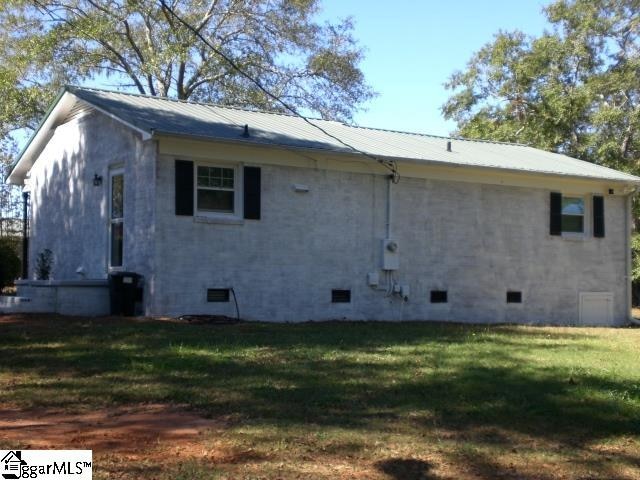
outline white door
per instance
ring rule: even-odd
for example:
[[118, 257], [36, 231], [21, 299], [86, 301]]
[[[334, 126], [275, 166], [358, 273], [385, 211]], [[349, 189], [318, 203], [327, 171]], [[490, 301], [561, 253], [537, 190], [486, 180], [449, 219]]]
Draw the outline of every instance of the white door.
[[610, 292], [581, 292], [579, 295], [580, 309], [579, 307], [580, 324], [586, 326], [609, 326], [613, 325], [613, 294]]

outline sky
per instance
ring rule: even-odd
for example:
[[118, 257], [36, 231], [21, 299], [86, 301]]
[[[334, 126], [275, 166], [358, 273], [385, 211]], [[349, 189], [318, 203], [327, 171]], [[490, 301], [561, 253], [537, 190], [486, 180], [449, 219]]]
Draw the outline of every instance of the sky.
[[426, 133], [446, 136], [455, 130], [455, 123], [444, 119], [439, 109], [450, 95], [443, 85], [454, 71], [463, 70], [468, 60], [500, 30], [520, 30], [528, 34], [540, 35], [548, 25], [541, 10], [549, 1], [531, 0], [337, 0], [323, 0], [321, 18], [332, 20], [352, 16], [355, 24], [354, 36], [365, 49], [366, 57], [361, 66], [367, 81], [379, 95], [366, 105], [367, 111], [356, 114], [355, 123], [363, 126]]

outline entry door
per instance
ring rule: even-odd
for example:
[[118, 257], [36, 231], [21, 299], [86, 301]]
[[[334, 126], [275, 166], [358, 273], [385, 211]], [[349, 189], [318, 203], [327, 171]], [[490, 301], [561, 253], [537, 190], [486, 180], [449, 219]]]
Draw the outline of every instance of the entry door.
[[109, 267], [117, 269], [123, 267], [124, 225], [124, 173], [123, 169], [113, 169], [110, 173], [109, 198], [109, 220]]

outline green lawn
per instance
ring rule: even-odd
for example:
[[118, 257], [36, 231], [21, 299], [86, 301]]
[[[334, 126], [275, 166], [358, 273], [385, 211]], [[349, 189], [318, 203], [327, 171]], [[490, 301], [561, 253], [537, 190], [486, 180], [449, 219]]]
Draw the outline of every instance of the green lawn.
[[222, 422], [223, 427], [199, 439], [204, 449], [224, 448], [246, 453], [227, 461], [195, 454], [172, 463], [149, 459], [152, 468], [131, 471], [124, 460], [95, 451], [96, 478], [369, 478], [392, 479], [640, 479], [640, 329], [597, 329], [446, 325], [425, 323], [323, 323], [288, 325], [244, 324], [223, 326], [182, 324], [174, 322], [15, 316], [0, 318], [0, 403], [26, 409], [57, 409], [74, 412], [149, 402], [175, 404]]

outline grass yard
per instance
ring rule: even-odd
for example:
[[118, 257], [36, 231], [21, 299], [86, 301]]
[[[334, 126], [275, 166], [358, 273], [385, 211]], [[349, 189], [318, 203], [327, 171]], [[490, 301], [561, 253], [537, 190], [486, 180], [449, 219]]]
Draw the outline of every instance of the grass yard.
[[[0, 432], [0, 447], [25, 447], [52, 437], [55, 425], [39, 429], [28, 420], [68, 423], [52, 447], [94, 447], [94, 478], [223, 479], [361, 478], [366, 479], [640, 479], [640, 329], [596, 329], [445, 325], [422, 323], [335, 323], [288, 325], [245, 324], [222, 326], [184, 324], [170, 321], [19, 316], [0, 316], [0, 423], [6, 417]], [[124, 442], [96, 442], [100, 434], [108, 438], [110, 427], [128, 432]], [[127, 420], [146, 413], [158, 417], [132, 422]]]

